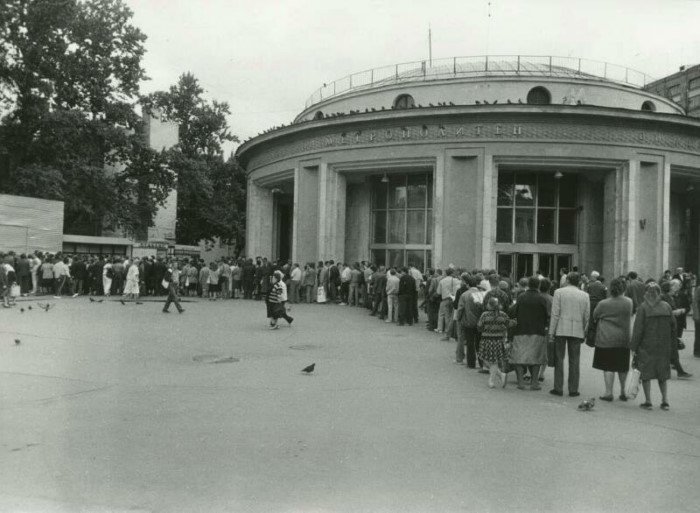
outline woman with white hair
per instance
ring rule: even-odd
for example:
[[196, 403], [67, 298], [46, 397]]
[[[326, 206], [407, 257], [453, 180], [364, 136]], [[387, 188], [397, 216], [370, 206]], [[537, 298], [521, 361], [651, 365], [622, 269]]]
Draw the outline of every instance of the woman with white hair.
[[672, 345], [676, 343], [675, 332], [675, 321], [670, 305], [661, 299], [661, 289], [658, 284], [651, 282], [645, 286], [644, 301], [639, 305], [635, 319], [630, 349], [635, 352], [636, 367], [640, 370], [645, 402], [639, 406], [644, 409], [651, 410], [652, 406], [650, 399], [651, 379], [657, 379], [662, 397], [661, 410], [668, 410], [667, 382], [671, 374], [670, 369]]

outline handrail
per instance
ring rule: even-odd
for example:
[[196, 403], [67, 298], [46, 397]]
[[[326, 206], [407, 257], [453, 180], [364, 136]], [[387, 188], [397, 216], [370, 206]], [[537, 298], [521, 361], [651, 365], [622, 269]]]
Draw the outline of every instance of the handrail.
[[435, 80], [473, 76], [533, 76], [566, 77], [594, 80], [605, 80], [638, 88], [642, 88], [653, 81], [652, 77], [642, 72], [626, 67], [595, 60], [570, 57], [514, 55], [484, 55], [480, 56], [454, 57], [409, 62], [374, 68], [351, 74], [329, 83], [325, 83], [308, 98], [305, 104], [305, 108], [328, 99], [351, 91], [372, 88], [396, 83]]

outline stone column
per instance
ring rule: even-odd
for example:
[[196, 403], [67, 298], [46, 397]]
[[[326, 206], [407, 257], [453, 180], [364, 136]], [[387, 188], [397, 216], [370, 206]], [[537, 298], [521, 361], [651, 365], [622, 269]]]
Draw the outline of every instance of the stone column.
[[428, 221], [433, 223], [432, 239], [432, 268], [441, 268], [448, 264], [443, 263], [443, 233], [447, 224], [444, 207], [444, 189], [446, 169], [446, 158], [442, 154], [438, 154], [433, 174], [433, 198], [432, 219]]
[[670, 167], [662, 157], [654, 161], [652, 156], [649, 161], [630, 159], [617, 173], [616, 181], [615, 256], [614, 275], [622, 274], [634, 270], [642, 277], [657, 277], [668, 265], [670, 239], [669, 224], [670, 180]]
[[254, 258], [257, 256], [270, 257], [272, 253], [273, 217], [273, 197], [271, 190], [259, 186], [252, 180], [248, 180], [247, 195], [246, 243], [246, 253], [248, 257]]
[[319, 200], [318, 245], [318, 260], [334, 259], [336, 262], [344, 259], [346, 200], [346, 178], [334, 170], [326, 163], [321, 163], [319, 167]]
[[497, 175], [494, 171], [493, 155], [486, 154], [484, 157], [483, 170], [483, 185], [482, 212], [483, 218], [481, 236], [481, 260], [480, 267], [483, 269], [496, 267], [495, 257], [493, 254], [493, 246], [496, 236], [496, 229], [495, 222], [496, 218], [495, 201], [495, 196], [494, 192], [497, 186]]
[[309, 167], [301, 165], [295, 169], [294, 182], [293, 232], [292, 253], [292, 260], [302, 266], [308, 262], [314, 262], [318, 259], [319, 251], [319, 166], [313, 166]]

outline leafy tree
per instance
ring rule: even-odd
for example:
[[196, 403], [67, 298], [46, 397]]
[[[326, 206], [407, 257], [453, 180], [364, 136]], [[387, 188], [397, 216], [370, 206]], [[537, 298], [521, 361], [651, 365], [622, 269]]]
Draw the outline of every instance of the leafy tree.
[[98, 235], [104, 226], [120, 226], [130, 234], [141, 233], [151, 222], [156, 208], [167, 196], [167, 187], [173, 186], [172, 171], [163, 165], [163, 157], [145, 148], [139, 129], [139, 117], [135, 112], [139, 84], [146, 76], [141, 64], [146, 36], [131, 23], [132, 13], [122, 0], [4, 0], [0, 20], [0, 108], [3, 114], [0, 130], [0, 147], [7, 153], [8, 166], [0, 186], [2, 192], [64, 200], [66, 230], [75, 233]]
[[244, 244], [245, 222], [245, 175], [235, 159], [223, 160], [223, 144], [228, 141], [239, 141], [229, 130], [227, 118], [230, 112], [227, 102], [207, 101], [203, 98], [204, 90], [191, 72], [179, 76], [178, 82], [167, 90], [154, 93], [142, 99], [145, 110], [158, 110], [167, 119], [177, 123], [179, 127], [179, 144], [171, 153], [170, 167], [176, 172], [178, 197], [176, 238], [180, 243], [195, 244], [200, 240], [217, 238], [226, 243], [234, 244], [240, 249]]

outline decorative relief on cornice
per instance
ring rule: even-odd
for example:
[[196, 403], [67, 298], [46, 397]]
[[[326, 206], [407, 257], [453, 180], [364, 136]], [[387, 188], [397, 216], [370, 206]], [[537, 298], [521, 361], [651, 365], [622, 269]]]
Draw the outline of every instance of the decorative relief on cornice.
[[251, 170], [288, 157], [344, 148], [383, 146], [443, 141], [453, 143], [457, 141], [469, 142], [532, 141], [550, 141], [554, 143], [586, 143], [621, 144], [635, 147], [658, 148], [700, 153], [700, 138], [674, 131], [666, 131], [655, 128], [646, 129], [603, 124], [540, 122], [525, 123], [519, 121], [515, 122], [481, 123], [456, 123], [386, 126], [374, 128], [348, 129], [289, 142], [267, 142], [260, 145], [266, 149], [251, 158], [247, 167]]

